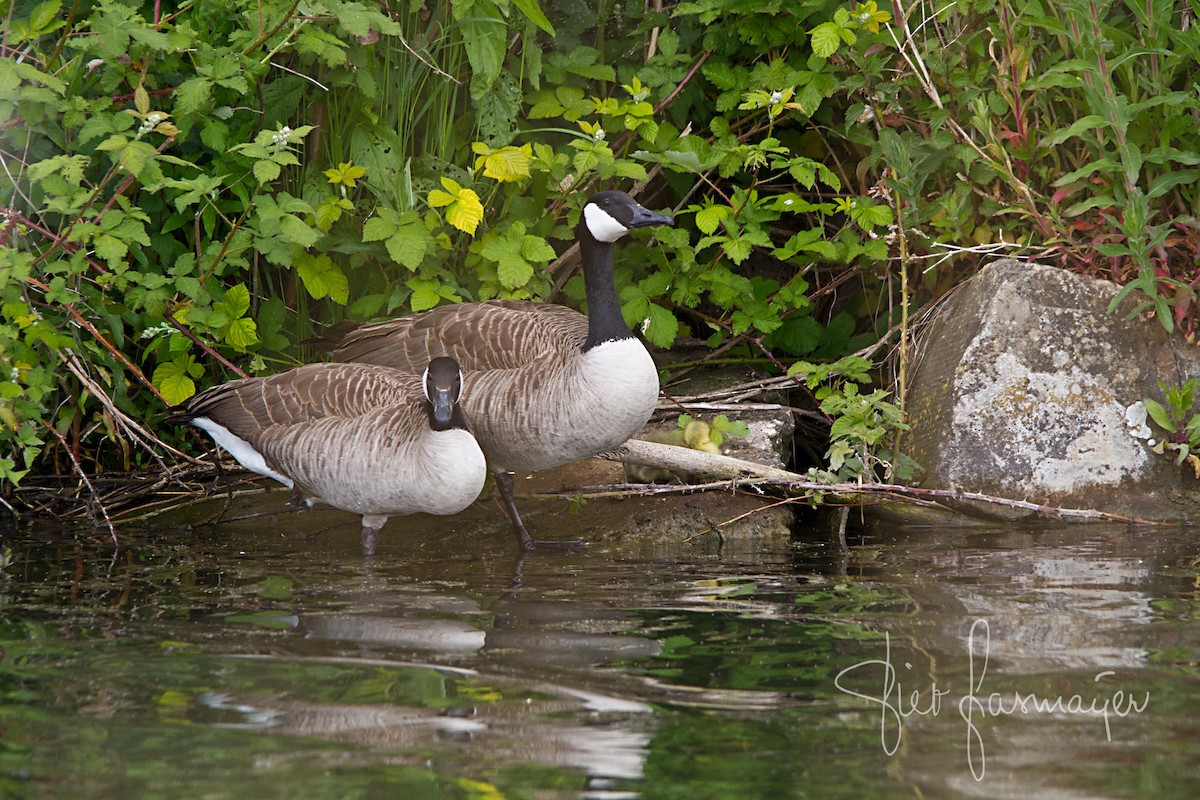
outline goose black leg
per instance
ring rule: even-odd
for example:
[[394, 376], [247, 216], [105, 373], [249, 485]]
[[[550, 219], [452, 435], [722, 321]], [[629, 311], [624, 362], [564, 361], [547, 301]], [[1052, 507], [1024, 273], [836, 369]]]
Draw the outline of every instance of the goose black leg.
[[513, 491], [514, 485], [512, 472], [498, 471], [495, 473], [496, 483], [504, 502], [507, 512], [514, 527], [518, 540], [524, 552], [551, 550], [583, 552], [586, 548], [586, 543], [581, 540], [553, 541], [535, 539], [529, 534], [522, 521], [516, 506]]
[[380, 530], [387, 521], [387, 517], [365, 515], [362, 519], [362, 525], [361, 536], [363, 556], [374, 556], [376, 549], [377, 537]]

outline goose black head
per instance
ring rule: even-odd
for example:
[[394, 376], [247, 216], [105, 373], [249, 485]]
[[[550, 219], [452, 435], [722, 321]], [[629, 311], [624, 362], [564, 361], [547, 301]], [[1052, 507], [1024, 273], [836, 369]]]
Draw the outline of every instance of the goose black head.
[[582, 239], [585, 235], [598, 242], [610, 244], [615, 242], [631, 230], [652, 225], [673, 225], [673, 217], [655, 213], [637, 203], [631, 196], [622, 191], [610, 190], [597, 193], [589, 198], [582, 212], [576, 234]]
[[429, 403], [433, 430], [444, 430], [455, 427], [466, 427], [458, 403], [461, 395], [463, 379], [461, 370], [456, 360], [450, 357], [437, 357], [432, 360], [422, 376], [422, 384], [424, 393]]

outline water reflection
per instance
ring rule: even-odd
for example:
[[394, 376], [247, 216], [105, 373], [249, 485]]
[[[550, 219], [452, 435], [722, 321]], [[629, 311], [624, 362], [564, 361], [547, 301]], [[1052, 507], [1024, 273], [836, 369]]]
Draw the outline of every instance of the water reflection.
[[[467, 526], [433, 537], [418, 529], [394, 532], [373, 561], [363, 562], [353, 525], [316, 535], [246, 523], [189, 533], [164, 529], [128, 536], [120, 552], [89, 536], [7, 531], [0, 597], [0, 795], [71, 796], [72, 781], [90, 781], [101, 797], [123, 787], [166, 787], [180, 796], [244, 796], [246, 781], [274, 780], [273, 796], [338, 796], [402, 785], [406, 796], [474, 799], [486, 796], [701, 798], [922, 795], [928, 797], [1192, 797], [1200, 751], [1200, 589], [1200, 554], [1191, 531], [1106, 527], [968, 530], [892, 529], [850, 535], [846, 553], [814, 531], [800, 531], [797, 541], [737, 548], [602, 545], [587, 555], [557, 555], [520, 562], [505, 535], [489, 540]], [[1117, 688], [1150, 701], [1143, 713], [1110, 717], [1109, 738], [1101, 714], [1071, 712], [978, 714], [976, 744], [957, 706], [964, 696], [1110, 697]], [[987, 626], [986, 655], [969, 644]]]

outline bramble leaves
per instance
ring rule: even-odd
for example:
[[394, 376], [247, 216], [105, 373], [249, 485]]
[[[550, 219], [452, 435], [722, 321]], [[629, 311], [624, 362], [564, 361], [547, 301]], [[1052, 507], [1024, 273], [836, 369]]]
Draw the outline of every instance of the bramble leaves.
[[364, 242], [383, 241], [390, 257], [412, 271], [417, 271], [421, 266], [428, 250], [432, 244], [430, 235], [417, 213], [412, 211], [399, 213], [385, 208], [379, 210], [378, 214], [366, 220], [363, 227], [362, 238]]
[[444, 177], [439, 180], [445, 191], [436, 189], [429, 193], [428, 202], [431, 207], [443, 209], [447, 222], [459, 230], [473, 236], [483, 217], [483, 207], [478, 196], [473, 190], [460, 186], [455, 180]]
[[296, 268], [310, 296], [315, 299], [327, 297], [340, 305], [345, 305], [349, 299], [349, 283], [345, 274], [330, 258], [327, 254], [314, 255], [303, 252], [296, 260]]
[[204, 371], [191, 354], [182, 354], [173, 360], [160, 363], [153, 373], [152, 382], [169, 405], [176, 405], [184, 402], [196, 393], [195, 379], [200, 377]]
[[503, 287], [510, 290], [522, 287], [533, 277], [535, 264], [546, 264], [555, 257], [555, 251], [540, 237], [527, 234], [525, 225], [520, 222], [514, 222], [501, 233], [488, 233], [482, 242], [480, 253], [484, 258], [496, 263], [498, 279]]

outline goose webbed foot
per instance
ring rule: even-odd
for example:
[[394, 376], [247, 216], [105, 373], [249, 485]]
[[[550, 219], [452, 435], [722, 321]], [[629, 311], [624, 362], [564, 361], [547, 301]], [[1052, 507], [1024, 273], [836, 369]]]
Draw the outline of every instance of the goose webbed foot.
[[582, 553], [586, 551], [586, 542], [582, 540], [544, 540], [534, 539], [525, 527], [517, 510], [513, 493], [513, 473], [503, 472], [495, 473], [496, 481], [522, 550], [527, 553], [564, 552]]
[[524, 552], [529, 553], [544, 553], [551, 552], [574, 553], [584, 553], [587, 549], [587, 543], [583, 540], [544, 540], [534, 539], [528, 532], [523, 525], [514, 523], [518, 540]]

